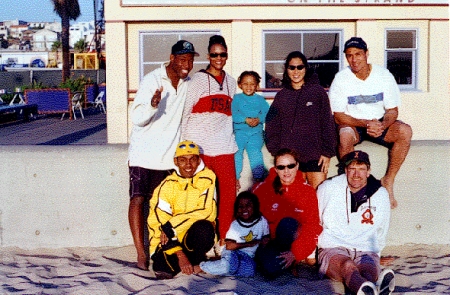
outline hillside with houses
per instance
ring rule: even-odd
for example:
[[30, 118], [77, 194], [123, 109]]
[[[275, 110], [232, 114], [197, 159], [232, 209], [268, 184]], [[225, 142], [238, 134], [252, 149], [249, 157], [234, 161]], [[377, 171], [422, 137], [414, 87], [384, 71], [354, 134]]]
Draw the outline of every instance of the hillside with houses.
[[[60, 53], [61, 47], [61, 34], [62, 28], [60, 22], [29, 22], [15, 19], [17, 20], [10, 20], [0, 21], [0, 70], [7, 68], [33, 67], [44, 68], [56, 68], [60, 67], [62, 57]], [[95, 52], [96, 46], [95, 42], [96, 38], [96, 30], [94, 20], [87, 22], [79, 22], [73, 23], [70, 27], [70, 39], [69, 44], [72, 53]], [[100, 41], [101, 47], [103, 53], [105, 47], [104, 34], [97, 31], [97, 37]]]

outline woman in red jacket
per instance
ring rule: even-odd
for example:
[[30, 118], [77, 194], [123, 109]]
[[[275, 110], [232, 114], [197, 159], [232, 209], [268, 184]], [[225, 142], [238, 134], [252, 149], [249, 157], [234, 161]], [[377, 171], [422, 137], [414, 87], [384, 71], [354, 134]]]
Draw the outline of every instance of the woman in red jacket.
[[318, 203], [315, 189], [306, 183], [301, 173], [298, 169], [299, 164], [296, 153], [289, 149], [281, 149], [276, 154], [274, 160], [275, 167], [270, 170], [269, 175], [264, 182], [256, 186], [253, 191], [258, 197], [260, 201], [260, 208], [263, 215], [268, 221], [272, 240], [265, 246], [260, 246], [256, 254], [256, 261], [263, 275], [267, 278], [272, 279], [278, 276], [286, 269], [293, 267], [299, 262], [303, 261], [310, 265], [315, 264], [315, 252], [318, 236], [322, 231], [319, 218]]

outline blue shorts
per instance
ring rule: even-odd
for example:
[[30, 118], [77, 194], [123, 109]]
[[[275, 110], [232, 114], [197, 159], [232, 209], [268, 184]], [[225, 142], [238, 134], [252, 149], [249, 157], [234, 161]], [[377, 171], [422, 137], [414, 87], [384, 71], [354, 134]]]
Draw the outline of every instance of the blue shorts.
[[137, 196], [141, 196], [146, 199], [150, 199], [152, 195], [154, 190], [166, 177], [172, 173], [172, 170], [153, 170], [135, 166], [131, 166], [129, 169], [129, 185], [129, 192], [130, 198]]

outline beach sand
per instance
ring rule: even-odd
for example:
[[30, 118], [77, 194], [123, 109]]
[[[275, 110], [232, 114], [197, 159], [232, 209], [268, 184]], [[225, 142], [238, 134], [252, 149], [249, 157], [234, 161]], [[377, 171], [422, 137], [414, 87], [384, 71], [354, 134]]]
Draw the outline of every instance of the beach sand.
[[[258, 275], [253, 278], [218, 277], [205, 274], [187, 276], [180, 274], [170, 280], [156, 280], [152, 271], [143, 271], [135, 268], [135, 251], [132, 245], [124, 247], [102, 247], [46, 249], [25, 250], [15, 247], [0, 247], [0, 294], [66, 294], [81, 295], [112, 294], [116, 295], [127, 294], [227, 294], [341, 294], [345, 292], [342, 284], [326, 279], [319, 279], [311, 269], [302, 269], [297, 277], [287, 274], [273, 281], [267, 281]], [[450, 294], [450, 245], [425, 245], [413, 244], [415, 245], [393, 246], [387, 247], [383, 252], [384, 261], [396, 274], [396, 288], [394, 294]]]

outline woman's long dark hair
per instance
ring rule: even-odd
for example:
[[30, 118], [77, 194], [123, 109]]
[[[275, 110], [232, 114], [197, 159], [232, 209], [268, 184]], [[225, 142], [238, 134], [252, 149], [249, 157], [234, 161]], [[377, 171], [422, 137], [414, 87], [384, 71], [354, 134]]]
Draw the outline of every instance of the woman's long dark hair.
[[[279, 150], [274, 157], [274, 166], [276, 166], [277, 160], [279, 158], [282, 156], [287, 155], [291, 155], [295, 160], [297, 164], [298, 162], [298, 156], [296, 152], [295, 151], [288, 148], [283, 148]], [[276, 194], [282, 195], [283, 193], [283, 189], [280, 177], [277, 175], [274, 180], [272, 184], [273, 187]]]
[[282, 83], [283, 86], [288, 88], [292, 88], [291, 83], [292, 82], [287, 72], [290, 61], [295, 58], [300, 58], [305, 66], [306, 68], [305, 78], [305, 82], [310, 78], [312, 74], [312, 70], [309, 68], [307, 59], [304, 54], [299, 51], [294, 51], [290, 53], [289, 53], [285, 60], [283, 76]]

